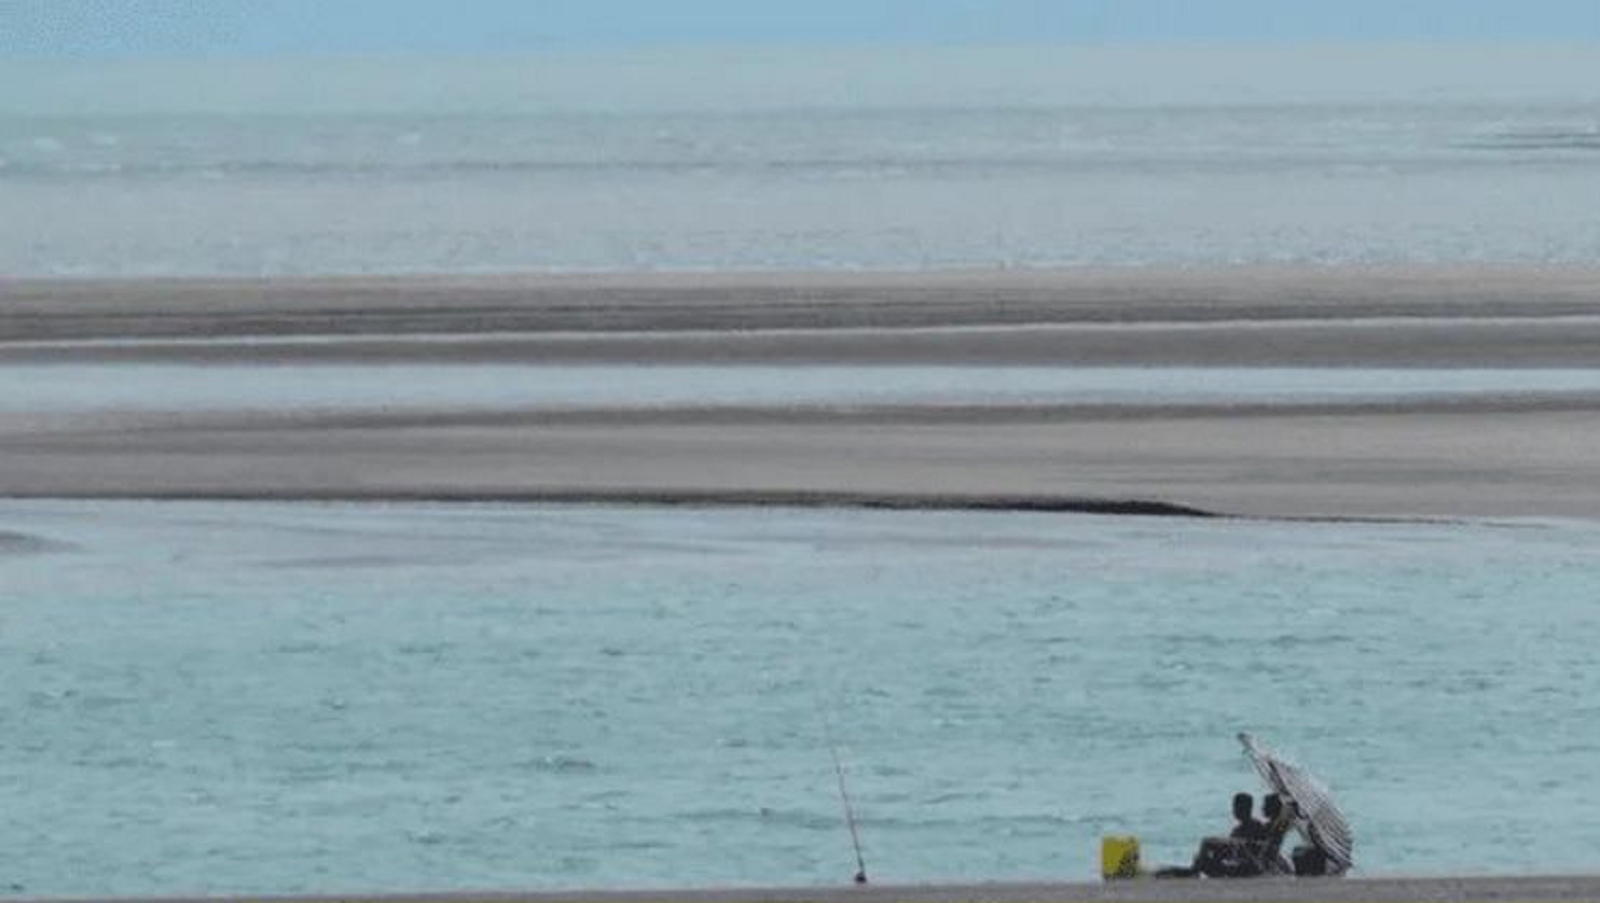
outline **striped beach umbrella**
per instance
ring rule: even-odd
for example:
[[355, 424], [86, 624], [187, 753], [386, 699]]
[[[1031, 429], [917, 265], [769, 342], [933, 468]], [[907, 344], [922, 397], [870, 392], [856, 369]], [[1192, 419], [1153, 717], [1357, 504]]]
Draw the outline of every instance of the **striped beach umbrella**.
[[1330, 874], [1342, 874], [1353, 865], [1353, 834], [1345, 817], [1334, 802], [1325, 786], [1301, 767], [1280, 757], [1263, 746], [1251, 734], [1241, 733], [1239, 739], [1253, 765], [1269, 786], [1300, 812], [1298, 824], [1306, 839], [1327, 856]]

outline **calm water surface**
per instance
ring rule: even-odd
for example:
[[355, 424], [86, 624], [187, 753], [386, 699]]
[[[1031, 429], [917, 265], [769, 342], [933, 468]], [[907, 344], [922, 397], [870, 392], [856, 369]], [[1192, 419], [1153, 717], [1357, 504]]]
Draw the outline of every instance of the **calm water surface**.
[[1231, 736], [1247, 728], [1301, 758], [1333, 786], [1358, 830], [1358, 863], [1368, 872], [1592, 870], [1600, 843], [1600, 675], [1593, 658], [1600, 641], [1600, 528], [1586, 523], [1280, 524], [993, 514], [556, 507], [7, 502], [0, 508], [0, 709], [11, 715], [0, 748], [9, 892], [43, 895], [845, 882], [853, 868], [824, 737], [832, 724], [858, 805], [869, 867], [883, 882], [1090, 877], [1101, 833], [1137, 832], [1155, 860], [1186, 858], [1194, 837], [1226, 826], [1228, 794], [1255, 783]]
[[1593, 198], [1600, 197], [1600, 57], [1590, 47], [1221, 47], [868, 48], [830, 51], [757, 47], [722, 55], [696, 52], [441, 60], [225, 60], [164, 64], [16, 61], [0, 66], [0, 209], [26, 213], [0, 218], [0, 275], [272, 274], [515, 271], [830, 270], [1266, 263], [1593, 262], [1600, 235]]

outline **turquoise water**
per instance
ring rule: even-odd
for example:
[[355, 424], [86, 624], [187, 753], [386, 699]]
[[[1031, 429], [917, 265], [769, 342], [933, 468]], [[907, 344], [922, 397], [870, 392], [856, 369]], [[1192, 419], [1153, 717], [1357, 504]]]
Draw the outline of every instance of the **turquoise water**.
[[869, 868], [882, 882], [1090, 877], [1101, 833], [1138, 832], [1155, 860], [1184, 859], [1195, 837], [1226, 826], [1228, 795], [1256, 784], [1231, 736], [1247, 728], [1301, 760], [1332, 785], [1358, 832], [1357, 862], [1366, 872], [1593, 870], [1600, 843], [1600, 671], [1593, 666], [1600, 635], [1600, 526], [1557, 522], [1398, 525], [1225, 522], [996, 514], [576, 507], [0, 502], [0, 772], [9, 892], [28, 895], [845, 882], [853, 868], [825, 737], [836, 736], [859, 812]]

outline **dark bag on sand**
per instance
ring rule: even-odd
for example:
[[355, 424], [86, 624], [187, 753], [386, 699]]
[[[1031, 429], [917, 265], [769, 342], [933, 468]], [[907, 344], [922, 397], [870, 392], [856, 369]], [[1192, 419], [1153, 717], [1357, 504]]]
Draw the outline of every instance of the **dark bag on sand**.
[[1322, 850], [1314, 846], [1299, 846], [1294, 850], [1292, 858], [1294, 869], [1296, 876], [1308, 877], [1321, 876], [1328, 874], [1328, 857]]

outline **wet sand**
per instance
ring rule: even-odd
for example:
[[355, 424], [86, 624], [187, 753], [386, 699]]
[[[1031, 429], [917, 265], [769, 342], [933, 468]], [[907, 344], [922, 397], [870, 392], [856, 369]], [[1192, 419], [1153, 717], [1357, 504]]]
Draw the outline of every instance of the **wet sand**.
[[995, 325], [1333, 321], [1367, 318], [1513, 318], [1530, 321], [1563, 315], [1600, 315], [1600, 268], [1542, 267], [1412, 266], [1385, 268], [1250, 267], [1229, 268], [1136, 268], [864, 274], [845, 273], [435, 276], [240, 279], [0, 280], [0, 339], [180, 336], [200, 337], [277, 335], [727, 330], [864, 327], [893, 328]]
[[[1488, 394], [1464, 398], [1282, 404], [912, 406], [430, 409], [240, 410], [0, 414], [0, 494], [13, 496], [313, 499], [439, 499], [1013, 507], [1285, 517], [1600, 517], [1600, 400], [1590, 393]], [[1551, 368], [1600, 367], [1600, 269], [1414, 267], [1378, 270], [1276, 268], [860, 275], [550, 276], [0, 282], [0, 363], [348, 363], [381, 366], [440, 363], [903, 365]]]

